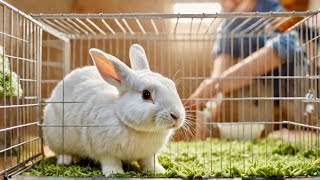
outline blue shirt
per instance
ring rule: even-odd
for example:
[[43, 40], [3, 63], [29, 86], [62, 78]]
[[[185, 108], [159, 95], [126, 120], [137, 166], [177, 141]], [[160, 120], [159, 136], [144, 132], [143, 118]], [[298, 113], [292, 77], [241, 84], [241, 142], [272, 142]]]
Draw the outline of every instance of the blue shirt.
[[[254, 52], [265, 45], [266, 40], [263, 34], [257, 35], [256, 34], [251, 37], [240, 35], [240, 33], [249, 28], [253, 24], [257, 22], [261, 18], [254, 18], [244, 24], [241, 24], [248, 18], [236, 18], [230, 25], [231, 19], [225, 19], [220, 23], [219, 28], [220, 30], [217, 35], [213, 51], [213, 55], [227, 54], [231, 55], [235, 58], [239, 58], [243, 59], [250, 55], [250, 54]], [[257, 0], [256, 5], [252, 12], [271, 12], [269, 11], [278, 12], [283, 12], [284, 10], [280, 3], [276, 0]], [[251, 32], [257, 29], [254, 28], [246, 32], [245, 35], [247, 35]], [[238, 27], [238, 29], [233, 32], [233, 38], [231, 32]], [[239, 29], [239, 24], [241, 26]], [[255, 25], [256, 28], [258, 25]]]

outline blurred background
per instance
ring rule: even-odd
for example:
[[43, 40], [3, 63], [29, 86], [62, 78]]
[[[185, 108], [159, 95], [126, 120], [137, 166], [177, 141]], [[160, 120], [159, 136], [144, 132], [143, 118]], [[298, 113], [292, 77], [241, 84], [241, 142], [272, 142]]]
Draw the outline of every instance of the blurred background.
[[[208, 6], [204, 6], [200, 4], [207, 3], [216, 3], [218, 0], [89, 0], [91, 1], [83, 0], [27, 0], [23, 1], [15, 0], [4, 0], [17, 8], [27, 13], [101, 13], [127, 13], [131, 12], [151, 13], [155, 12], [168, 13], [173, 13], [178, 11], [181, 13], [190, 11], [190, 7], [189, 9], [188, 6], [179, 6], [179, 3], [193, 3], [192, 8], [192, 13], [199, 13], [208, 12], [212, 7]], [[310, 0], [309, 7], [310, 10], [320, 9], [320, 0]], [[281, 0], [285, 3], [293, 0]], [[301, 1], [299, 0], [295, 0], [296, 2]]]

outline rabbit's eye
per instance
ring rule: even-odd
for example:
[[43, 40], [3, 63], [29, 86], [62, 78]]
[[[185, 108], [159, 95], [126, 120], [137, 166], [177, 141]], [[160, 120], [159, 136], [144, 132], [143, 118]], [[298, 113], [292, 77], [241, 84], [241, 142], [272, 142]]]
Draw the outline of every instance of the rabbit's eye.
[[151, 94], [149, 90], [143, 90], [142, 93], [142, 98], [145, 100], [152, 100]]

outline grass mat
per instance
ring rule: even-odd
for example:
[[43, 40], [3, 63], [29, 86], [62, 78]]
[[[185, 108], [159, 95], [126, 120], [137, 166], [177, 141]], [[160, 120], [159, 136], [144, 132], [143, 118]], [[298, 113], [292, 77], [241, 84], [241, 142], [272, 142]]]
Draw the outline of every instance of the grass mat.
[[[156, 177], [179, 177], [186, 178], [210, 176], [225, 177], [244, 177], [248, 176], [269, 177], [286, 177], [309, 176], [320, 176], [320, 152], [312, 148], [302, 147], [297, 144], [275, 139], [268, 138], [268, 139], [245, 141], [230, 141], [214, 139], [196, 142], [170, 142], [167, 146], [161, 153], [159, 157], [159, 161], [167, 171], [163, 174], [157, 174]], [[24, 175], [31, 176], [78, 176], [82, 177], [87, 176], [103, 176], [99, 164], [91, 160], [82, 160], [79, 164], [64, 166], [60, 165], [56, 165], [56, 159], [52, 157], [44, 160], [43, 167], [41, 163], [24, 173]], [[145, 173], [141, 172], [137, 163], [128, 163], [124, 162], [123, 167], [126, 173], [112, 175], [116, 177], [153, 177], [154, 173]]]

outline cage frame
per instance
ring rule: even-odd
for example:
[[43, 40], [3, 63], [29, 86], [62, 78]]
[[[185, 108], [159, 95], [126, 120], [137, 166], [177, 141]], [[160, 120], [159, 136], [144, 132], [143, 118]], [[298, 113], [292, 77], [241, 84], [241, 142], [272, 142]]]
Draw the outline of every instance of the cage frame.
[[[102, 14], [104, 13], [96, 14], [33, 14], [27, 15], [5, 2], [1, 1], [0, 5], [5, 6], [24, 16], [41, 27], [42, 30], [54, 36], [63, 42], [64, 56], [63, 55], [64, 63], [63, 68], [64, 66], [63, 74], [66, 75], [72, 69], [70, 64], [71, 54], [71, 40], [78, 39], [98, 39], [102, 37], [107, 38], [123, 38], [125, 33], [126, 38], [138, 38], [142, 37], [147, 33], [142, 25], [138, 23], [140, 19], [148, 19], [153, 21], [153, 19], [175, 19], [176, 22], [173, 33], [168, 34], [159, 32], [153, 22], [154, 33], [151, 33], [151, 36], [169, 36], [174, 39], [180, 37], [189, 36], [192, 31], [192, 21], [191, 24], [191, 28], [190, 33], [182, 34], [176, 33], [176, 29], [179, 24], [179, 19], [185, 19], [183, 18], [194, 19], [204, 19], [211, 18], [215, 20], [217, 18], [232, 18], [236, 16], [239, 18], [253, 18], [257, 17], [264, 18], [289, 17], [300, 17], [302, 16], [307, 17], [302, 21], [307, 21], [307, 18], [313, 16], [318, 15], [320, 11], [296, 12], [269, 12], [261, 13], [263, 12], [234, 13], [200, 14], [177, 14], [155, 13], [134, 13], [112, 14]], [[99, 28], [95, 23], [88, 21], [93, 27], [98, 27], [95, 31], [95, 33], [83, 35], [78, 36], [73, 34], [69, 34], [51, 27], [42, 21], [50, 20], [54, 19], [59, 20], [64, 20], [65, 18], [70, 19], [111, 19], [132, 19], [136, 20], [141, 31], [141, 34], [137, 34], [131, 30], [130, 26], [123, 21], [125, 25], [124, 27], [117, 23], [119, 27], [123, 32], [121, 33], [116, 32], [110, 27], [111, 36]], [[313, 128], [320, 131], [320, 127], [316, 127], [299, 123], [288, 121], [283, 121], [279, 124], [287, 124], [296, 125], [308, 128]], [[319, 103], [320, 101], [317, 97], [313, 99], [303, 98], [297, 99], [307, 102], [312, 102]], [[39, 101], [39, 108], [42, 104], [47, 104], [43, 101]], [[250, 122], [258, 124], [262, 123], [266, 124], [267, 122]], [[309, 79], [316, 79], [318, 76], [313, 76]], [[12, 173], [20, 175], [21, 171], [17, 172]], [[290, 29], [294, 28], [299, 25], [293, 25]], [[194, 35], [199, 39], [199, 33]], [[42, 126], [39, 120], [39, 129]], [[236, 122], [230, 122], [228, 124], [232, 124]], [[40, 84], [38, 88], [42, 88]], [[246, 122], [242, 123], [246, 125]]]

